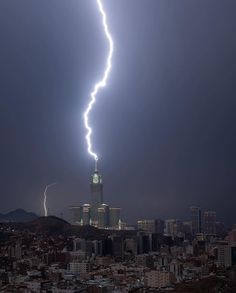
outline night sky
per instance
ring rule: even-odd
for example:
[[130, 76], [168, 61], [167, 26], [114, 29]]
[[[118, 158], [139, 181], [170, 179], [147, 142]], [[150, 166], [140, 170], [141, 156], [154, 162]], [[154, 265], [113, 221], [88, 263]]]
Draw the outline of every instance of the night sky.
[[[107, 87], [101, 91], [91, 117], [94, 133], [93, 137], [94, 147], [101, 158], [100, 166], [103, 177], [105, 202], [111, 205], [122, 207], [123, 219], [133, 223], [139, 218], [170, 218], [189, 219], [189, 205], [198, 205], [205, 209], [216, 210], [218, 218], [230, 224], [236, 222], [235, 210], [236, 202], [236, 9], [236, 0], [103, 0], [115, 45], [113, 66]], [[93, 85], [103, 73], [108, 48], [95, 0], [0, 0], [0, 105], [1, 109], [0, 122], [1, 135], [0, 156], [1, 213], [20, 207], [43, 215], [42, 195], [45, 185], [55, 181], [60, 182], [48, 194], [49, 213], [59, 215], [61, 211], [66, 211], [69, 205], [86, 203], [90, 200], [89, 187], [90, 176], [93, 170], [93, 159], [88, 155], [82, 117]]]

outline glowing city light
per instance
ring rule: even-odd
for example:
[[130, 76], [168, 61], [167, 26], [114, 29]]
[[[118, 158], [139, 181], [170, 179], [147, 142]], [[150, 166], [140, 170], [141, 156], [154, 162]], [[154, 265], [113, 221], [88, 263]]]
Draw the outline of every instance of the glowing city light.
[[47, 201], [47, 190], [51, 187], [59, 183], [55, 182], [53, 183], [52, 183], [46, 186], [44, 192], [44, 203], [43, 201], [44, 207], [44, 214], [46, 218], [48, 216]]
[[96, 0], [98, 7], [100, 13], [102, 17], [102, 25], [103, 23], [104, 32], [109, 44], [109, 50], [107, 58], [106, 66], [102, 79], [95, 84], [93, 90], [90, 94], [90, 100], [86, 109], [84, 113], [84, 121], [85, 127], [87, 131], [86, 138], [88, 150], [88, 152], [95, 160], [96, 161], [98, 160], [98, 156], [93, 149], [91, 140], [92, 130], [91, 126], [89, 124], [89, 116], [91, 109], [92, 111], [93, 106], [96, 101], [96, 97], [100, 89], [106, 86], [108, 77], [112, 66], [112, 59], [114, 47], [113, 40], [110, 31], [108, 27], [107, 18], [103, 5], [102, 0]]

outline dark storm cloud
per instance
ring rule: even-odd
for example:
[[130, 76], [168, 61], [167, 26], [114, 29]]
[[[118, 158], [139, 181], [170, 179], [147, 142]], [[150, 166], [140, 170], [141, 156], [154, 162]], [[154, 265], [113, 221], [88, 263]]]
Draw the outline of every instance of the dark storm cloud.
[[[109, 21], [115, 44], [114, 62], [108, 86], [99, 96], [99, 100], [93, 112], [92, 122], [95, 132], [93, 137], [94, 145], [102, 158], [101, 165], [104, 178], [105, 198], [108, 203], [121, 206], [126, 219], [133, 221], [138, 217], [187, 217], [189, 205], [196, 204], [208, 209], [215, 209], [219, 217], [234, 223], [236, 158], [235, 119], [236, 97], [236, 44], [235, 35], [236, 21], [235, 17], [236, 1], [196, 0], [161, 1], [155, 0], [104, 0], [109, 16]], [[55, 180], [62, 183], [51, 195], [49, 202], [52, 211], [57, 213], [71, 204], [89, 201], [88, 179], [93, 167], [91, 158], [87, 155], [82, 120], [82, 115], [92, 85], [101, 74], [105, 61], [107, 47], [94, 0], [79, 0], [20, 0], [0, 0], [0, 28], [1, 44], [0, 49], [1, 139], [1, 184], [2, 212], [20, 206], [42, 213], [42, 194], [45, 185]]]

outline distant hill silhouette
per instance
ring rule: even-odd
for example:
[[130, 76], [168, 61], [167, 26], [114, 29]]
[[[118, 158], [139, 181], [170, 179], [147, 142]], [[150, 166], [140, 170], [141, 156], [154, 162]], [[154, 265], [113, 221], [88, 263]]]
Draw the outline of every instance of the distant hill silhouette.
[[34, 213], [32, 212], [28, 212], [22, 209], [16, 209], [16, 210], [9, 212], [5, 214], [0, 214], [0, 222], [28, 222], [34, 220], [39, 217]]
[[104, 234], [105, 231], [91, 226], [77, 226], [69, 224], [68, 222], [62, 219], [55, 216], [49, 216], [45, 217], [40, 217], [28, 223], [24, 226], [24, 230], [26, 228], [31, 231], [40, 234], [55, 235], [59, 235], [59, 234], [68, 236], [73, 235], [84, 238], [88, 239], [99, 238], [103, 237], [106, 233]]
[[66, 221], [62, 219], [55, 216], [49, 216], [45, 217], [39, 217], [29, 222], [12, 222], [4, 223], [0, 224], [1, 227], [5, 225], [10, 226], [15, 229], [25, 231], [27, 230], [32, 233], [36, 233], [39, 235], [54, 236], [52, 235], [75, 236], [81, 238], [93, 240], [96, 239], [102, 239], [106, 238], [109, 234], [115, 233], [121, 235], [132, 235], [136, 232], [132, 231], [115, 231], [99, 229], [92, 226], [80, 226], [72, 225]]
[[62, 219], [55, 216], [49, 216], [45, 217], [40, 217], [28, 223], [27, 224], [26, 226], [30, 231], [42, 234], [68, 234], [68, 232], [71, 228], [71, 226], [69, 223]]

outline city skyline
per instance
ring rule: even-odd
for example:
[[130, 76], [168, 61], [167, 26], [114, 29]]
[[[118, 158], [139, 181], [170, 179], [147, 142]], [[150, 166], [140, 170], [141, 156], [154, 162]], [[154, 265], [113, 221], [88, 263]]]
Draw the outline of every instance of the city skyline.
[[[235, 177], [235, 108], [236, 44], [234, 33], [236, 22], [234, 15], [235, 1], [205, 1], [204, 5], [198, 1], [171, 3], [167, 1], [104, 1], [115, 41], [114, 69], [107, 88], [103, 92], [92, 118], [95, 145], [100, 154], [107, 203], [111, 206], [120, 206], [125, 221], [132, 223], [141, 218], [181, 218], [192, 204], [214, 212], [229, 225], [235, 222], [234, 209], [236, 188]], [[82, 116], [91, 87], [103, 69], [107, 47], [94, 1], [51, 1], [38, 1], [33, 5], [29, 0], [0, 2], [0, 10], [2, 45], [0, 49], [1, 75], [0, 89], [2, 114], [1, 119], [3, 142], [0, 147], [2, 212], [20, 207], [43, 215], [43, 193], [45, 186], [51, 182], [61, 182], [50, 193], [48, 199], [49, 211], [57, 215], [73, 204], [86, 202], [89, 196], [88, 182], [93, 164], [86, 151]]]

